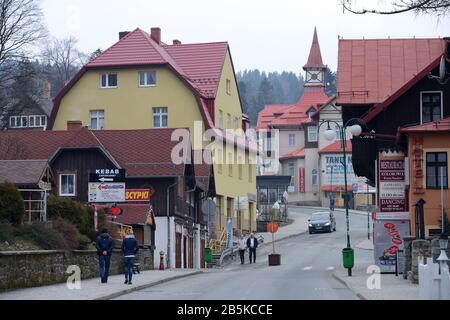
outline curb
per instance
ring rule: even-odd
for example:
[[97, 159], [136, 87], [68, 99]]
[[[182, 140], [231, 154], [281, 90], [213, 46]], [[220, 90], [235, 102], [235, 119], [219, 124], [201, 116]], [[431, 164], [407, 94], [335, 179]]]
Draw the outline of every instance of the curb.
[[[330, 208], [322, 207], [317, 207], [305, 206], [301, 206], [289, 205], [289, 207], [298, 208], [312, 209], [319, 210], [327, 210]], [[360, 211], [356, 211], [350, 208], [349, 213], [354, 214], [365, 216], [367, 216], [367, 212]], [[337, 209], [334, 211], [345, 212], [345, 209], [339, 208]]]
[[198, 275], [204, 273], [203, 271], [198, 271], [192, 273], [181, 275], [175, 276], [168, 278], [149, 283], [145, 284], [135, 287], [123, 290], [109, 295], [93, 299], [94, 300], [109, 300], [137, 291], [141, 290], [161, 284], [172, 281], [184, 278], [191, 276]]
[[347, 284], [347, 282], [337, 275], [336, 276], [336, 272], [334, 272], [333, 274], [332, 272], [332, 277], [336, 280], [342, 284], [348, 289], [352, 292], [361, 300], [369, 300], [361, 294], [357, 292]]

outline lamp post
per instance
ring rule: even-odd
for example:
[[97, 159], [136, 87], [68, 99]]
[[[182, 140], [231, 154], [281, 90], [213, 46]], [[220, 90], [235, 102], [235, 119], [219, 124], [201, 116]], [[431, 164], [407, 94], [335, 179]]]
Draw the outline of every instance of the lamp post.
[[368, 240], [370, 240], [370, 212], [371, 210], [369, 202], [370, 195], [369, 192], [369, 180], [366, 180], [367, 192], [367, 218], [368, 236]]
[[336, 131], [331, 129], [330, 122], [334, 123], [339, 129], [341, 133], [341, 137], [343, 158], [342, 163], [344, 170], [344, 195], [343, 195], [345, 207], [346, 215], [346, 228], [347, 246], [343, 250], [343, 257], [344, 267], [348, 269], [348, 276], [352, 276], [352, 269], [354, 265], [354, 252], [351, 246], [350, 237], [349, 214], [349, 204], [350, 196], [348, 192], [347, 167], [346, 136], [346, 129], [349, 128], [350, 133], [355, 137], [360, 136], [362, 132], [362, 127], [358, 124], [360, 123], [364, 124], [361, 119], [353, 118], [349, 120], [343, 125], [340, 125], [338, 122], [330, 120], [322, 121], [318, 128], [319, 132], [321, 126], [326, 123], [327, 125], [327, 129], [324, 133], [325, 140], [331, 141], [335, 140], [336, 136]]

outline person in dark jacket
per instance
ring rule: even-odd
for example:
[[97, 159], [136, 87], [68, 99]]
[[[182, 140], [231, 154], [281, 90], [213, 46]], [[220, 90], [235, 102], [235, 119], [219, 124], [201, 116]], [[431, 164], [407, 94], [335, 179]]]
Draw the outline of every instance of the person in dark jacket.
[[131, 285], [132, 283], [133, 268], [136, 255], [139, 249], [139, 246], [137, 241], [135, 238], [132, 230], [130, 230], [123, 240], [122, 245], [122, 250], [124, 258], [124, 264], [125, 284]]
[[97, 237], [96, 242], [96, 246], [97, 252], [99, 259], [99, 271], [101, 279], [101, 283], [107, 283], [109, 274], [111, 256], [113, 251], [114, 241], [110, 235], [109, 236], [108, 231], [105, 227], [101, 231], [101, 235]]
[[250, 265], [253, 261], [254, 264], [256, 261], [256, 250], [258, 246], [258, 240], [255, 238], [253, 233], [252, 232], [250, 236], [247, 240], [247, 246], [249, 249], [249, 255]]

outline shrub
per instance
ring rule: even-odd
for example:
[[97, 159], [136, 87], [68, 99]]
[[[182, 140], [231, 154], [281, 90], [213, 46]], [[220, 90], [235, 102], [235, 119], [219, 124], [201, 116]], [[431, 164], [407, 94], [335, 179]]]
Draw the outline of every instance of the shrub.
[[35, 223], [33, 224], [27, 224], [23, 225], [16, 229], [15, 236], [22, 239], [33, 243], [37, 245], [44, 250], [65, 250], [70, 249], [68, 243], [63, 235], [58, 231], [53, 229], [49, 226], [44, 223]]
[[9, 223], [0, 223], [0, 242], [4, 242], [6, 241], [11, 244], [12, 243], [14, 242], [14, 227]]
[[92, 245], [92, 241], [88, 236], [80, 234], [78, 239], [79, 243], [79, 249], [82, 250], [88, 250], [96, 248]]
[[0, 222], [4, 221], [12, 223], [14, 225], [18, 225], [22, 223], [22, 220], [25, 213], [25, 208], [22, 196], [16, 187], [12, 183], [6, 182], [0, 185]]
[[80, 246], [80, 236], [81, 236], [78, 230], [75, 225], [74, 225], [70, 222], [61, 218], [58, 218], [52, 221], [53, 229], [60, 233], [65, 239], [65, 241], [70, 249], [78, 249]]
[[81, 234], [88, 235], [94, 227], [93, 222], [93, 209], [83, 204], [77, 202], [70, 199], [66, 199], [60, 198], [54, 196], [50, 196], [48, 202], [47, 207], [47, 211], [49, 219], [55, 219], [59, 217], [72, 223], [76, 226]]

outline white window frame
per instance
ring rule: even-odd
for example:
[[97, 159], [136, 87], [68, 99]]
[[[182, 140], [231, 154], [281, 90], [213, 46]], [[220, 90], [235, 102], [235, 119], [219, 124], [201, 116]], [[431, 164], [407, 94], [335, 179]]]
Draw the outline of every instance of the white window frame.
[[[33, 128], [45, 128], [47, 124], [47, 116], [43, 115], [30, 115], [28, 121], [28, 127]], [[38, 118], [40, 120], [40, 124], [38, 126], [36, 123]], [[33, 125], [31, 125], [31, 119], [33, 119]]]
[[226, 93], [229, 95], [231, 95], [231, 81], [230, 79], [226, 79]]
[[[105, 89], [114, 89], [118, 87], [118, 74], [116, 73], [101, 73], [100, 76], [100, 88]], [[109, 79], [110, 75], [116, 75], [116, 86], [110, 86], [109, 83]], [[102, 80], [104, 75], [106, 75], [106, 86], [103, 86], [103, 82]]]
[[[308, 126], [307, 128], [307, 132], [308, 142], [318, 142], [318, 130], [317, 126]], [[315, 134], [315, 139], [311, 139], [311, 134]]]
[[[168, 128], [168, 107], [153, 107], [152, 110], [153, 128]], [[159, 117], [160, 126], [156, 126], [155, 123], [155, 117]], [[167, 121], [166, 120], [167, 125], [165, 126], [163, 126], [163, 119], [164, 115], [166, 117]], [[157, 110], [162, 112], [160, 112], [156, 113]], [[165, 108], [165, 113], [164, 111]]]
[[[9, 122], [10, 126], [8, 127], [13, 128], [27, 128], [29, 125], [29, 120], [28, 116], [10, 116]], [[13, 118], [15, 122], [15, 125], [13, 126], [11, 126], [12, 120]], [[26, 124], [24, 125], [22, 124], [22, 120], [25, 120]]]
[[[59, 196], [64, 197], [72, 197], [76, 196], [76, 174], [74, 173], [63, 173], [59, 174]], [[72, 176], [73, 178], [73, 193], [62, 193], [62, 177], [64, 176]]]
[[[440, 120], [444, 119], [443, 118], [443, 91], [436, 90], [434, 91], [421, 91], [420, 94], [420, 123], [423, 124], [423, 94], [426, 93], [440, 93], [441, 99], [441, 116]], [[431, 120], [430, 122], [432, 122]]]
[[[103, 109], [97, 109], [95, 110], [90, 110], [90, 119], [89, 126], [90, 130], [98, 131], [103, 130], [104, 130], [105, 124], [105, 113]], [[93, 118], [97, 119], [97, 127], [95, 128], [92, 127], [92, 120]], [[102, 120], [102, 124], [103, 124], [100, 128], [98, 127], [100, 118]], [[102, 114], [102, 116], [99, 115], [100, 111]], [[95, 115], [93, 115], [93, 113], [98, 113]]]
[[223, 110], [220, 110], [219, 108], [219, 115], [218, 124], [219, 128], [223, 129]]
[[[138, 74], [138, 79], [139, 87], [144, 88], [152, 87], [156, 87], [157, 84], [156, 71], [139, 71]], [[155, 74], [154, 75], [155, 83], [153, 84], [148, 84], [149, 77], [147, 76], [151, 73]], [[144, 75], [144, 80], [145, 84], [142, 84], [141, 81], [141, 76], [142, 72]]]
[[[288, 172], [287, 172], [291, 177], [295, 177], [296, 168], [294, 167], [296, 167], [294, 162], [289, 162], [288, 165]], [[293, 172], [292, 176], [290, 171], [292, 167], [292, 174]]]
[[[288, 142], [289, 146], [295, 146], [296, 144], [296, 135], [295, 133], [291, 134], [293, 133], [289, 134], [288, 135]], [[291, 142], [291, 138], [293, 138], [292, 140]]]
[[312, 169], [311, 172], [311, 185], [314, 186], [318, 186], [319, 184], [319, 179], [318, 170], [316, 169]]

